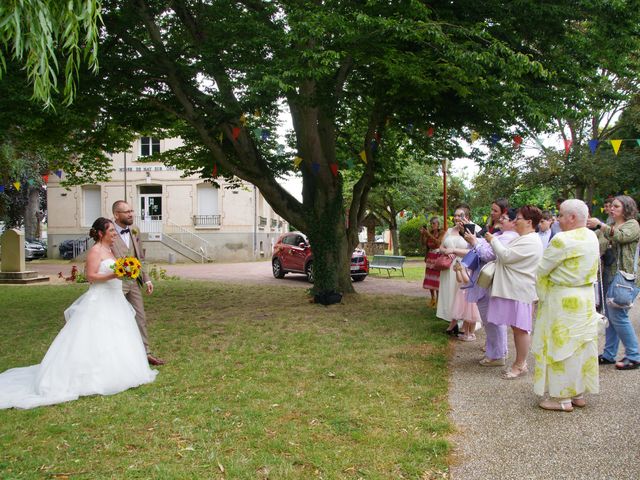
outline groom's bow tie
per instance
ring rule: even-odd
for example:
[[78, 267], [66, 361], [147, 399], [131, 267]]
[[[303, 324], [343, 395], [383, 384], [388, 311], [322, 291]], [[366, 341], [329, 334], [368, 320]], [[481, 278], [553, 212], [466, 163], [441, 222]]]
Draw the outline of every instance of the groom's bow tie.
[[129, 233], [130, 233], [130, 229], [128, 228], [124, 228], [126, 229], [122, 229], [120, 233], [122, 234]]

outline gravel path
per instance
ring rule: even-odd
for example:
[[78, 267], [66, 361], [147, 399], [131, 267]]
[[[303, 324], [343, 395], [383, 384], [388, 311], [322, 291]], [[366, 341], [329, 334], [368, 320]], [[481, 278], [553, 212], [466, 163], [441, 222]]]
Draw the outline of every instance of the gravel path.
[[[449, 396], [452, 417], [458, 432], [452, 437], [455, 447], [451, 478], [456, 480], [563, 479], [640, 479], [640, 414], [638, 407], [640, 395], [640, 370], [618, 371], [612, 365], [600, 367], [600, 395], [587, 395], [587, 406], [569, 413], [545, 411], [537, 407], [539, 399], [533, 392], [532, 367], [527, 377], [509, 381], [499, 378], [502, 367], [482, 367], [477, 362], [483, 355], [481, 350], [484, 340], [483, 332], [475, 343], [456, 342], [451, 362], [451, 375]], [[631, 315], [638, 332], [640, 312], [637, 303]], [[512, 362], [514, 349], [512, 342], [510, 348]], [[533, 366], [533, 359], [528, 359], [529, 366]]]
[[[258, 262], [224, 263], [158, 265], [167, 270], [167, 274], [178, 276], [183, 279], [210, 280], [244, 284], [249, 283], [276, 286], [288, 286], [308, 289], [311, 285], [306, 280], [306, 276], [299, 274], [288, 274], [282, 279], [274, 278], [271, 271], [271, 263], [267, 261], [258, 261]], [[359, 293], [384, 294], [394, 294], [410, 296], [426, 297], [425, 291], [420, 282], [408, 281], [398, 277], [399, 273], [393, 273], [394, 278], [378, 278], [369, 276], [363, 281], [353, 283], [355, 290]], [[61, 271], [68, 276], [70, 272], [72, 263], [49, 263], [45, 261], [27, 263], [27, 269], [37, 271], [41, 274], [50, 276], [52, 282], [57, 281], [57, 274]], [[82, 271], [83, 265], [77, 264]]]

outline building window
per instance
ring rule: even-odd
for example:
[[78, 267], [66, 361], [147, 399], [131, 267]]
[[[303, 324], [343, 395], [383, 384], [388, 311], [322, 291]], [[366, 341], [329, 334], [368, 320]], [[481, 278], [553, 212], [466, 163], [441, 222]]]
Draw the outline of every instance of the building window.
[[96, 219], [101, 216], [101, 191], [99, 186], [84, 186], [82, 189], [84, 210], [83, 221], [83, 226], [91, 226]]
[[157, 153], [160, 153], [160, 140], [156, 138], [150, 137], [141, 137], [140, 142], [140, 156], [143, 157], [150, 156]]
[[221, 218], [218, 205], [219, 189], [209, 183], [202, 183], [197, 186], [197, 215], [193, 215], [193, 220], [194, 226], [205, 227], [219, 227], [221, 223]]

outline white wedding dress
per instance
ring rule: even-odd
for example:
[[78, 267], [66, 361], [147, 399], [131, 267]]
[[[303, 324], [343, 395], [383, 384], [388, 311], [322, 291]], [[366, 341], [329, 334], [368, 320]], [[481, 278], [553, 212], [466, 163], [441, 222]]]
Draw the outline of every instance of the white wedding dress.
[[[135, 319], [134, 310], [123, 295], [121, 280], [113, 279], [108, 281], [95, 283], [64, 312], [66, 323], [53, 342], [39, 365], [10, 369], [0, 375], [0, 409], [16, 407], [24, 409], [70, 401], [86, 395], [111, 395], [139, 385], [154, 381], [158, 371], [150, 369], [144, 347]], [[99, 273], [108, 273], [114, 261], [106, 258], [100, 264]]]

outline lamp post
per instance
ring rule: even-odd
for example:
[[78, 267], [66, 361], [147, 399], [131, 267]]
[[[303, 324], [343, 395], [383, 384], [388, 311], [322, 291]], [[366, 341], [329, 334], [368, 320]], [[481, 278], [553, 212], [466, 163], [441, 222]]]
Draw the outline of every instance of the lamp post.
[[126, 151], [123, 152], [124, 158], [124, 194], [123, 198], [126, 203], [127, 201], [127, 170]]

